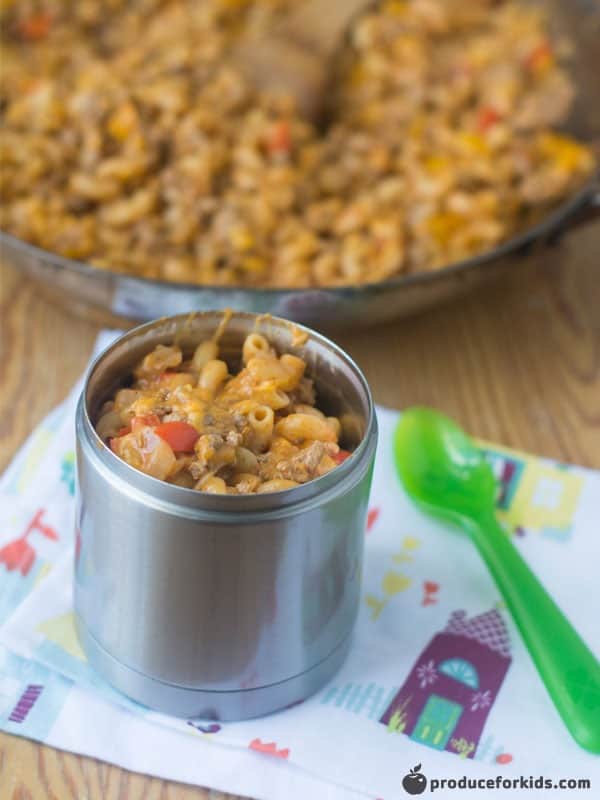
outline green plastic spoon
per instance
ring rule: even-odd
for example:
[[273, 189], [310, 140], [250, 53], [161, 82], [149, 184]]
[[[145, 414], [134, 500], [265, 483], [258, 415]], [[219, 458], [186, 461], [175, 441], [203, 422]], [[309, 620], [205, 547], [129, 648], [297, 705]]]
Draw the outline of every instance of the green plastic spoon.
[[397, 469], [406, 491], [425, 511], [454, 524], [469, 533], [498, 586], [547, 689], [566, 726], [578, 744], [594, 753], [600, 753], [600, 664], [529, 568], [495, 518], [496, 480], [491, 468], [473, 441], [449, 419], [431, 409], [414, 407], [403, 414], [395, 432], [394, 450]]

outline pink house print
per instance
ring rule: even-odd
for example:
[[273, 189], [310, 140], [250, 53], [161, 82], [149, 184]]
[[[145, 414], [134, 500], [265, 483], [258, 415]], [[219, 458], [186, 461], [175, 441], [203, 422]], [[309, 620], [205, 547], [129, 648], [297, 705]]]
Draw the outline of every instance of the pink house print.
[[460, 610], [452, 613], [445, 628], [432, 639], [415, 663], [408, 677], [379, 720], [393, 730], [404, 733], [414, 740], [438, 750], [447, 750], [473, 759], [486, 720], [511, 662], [509, 636], [502, 617], [497, 610], [493, 609], [480, 615], [468, 619], [465, 611]]

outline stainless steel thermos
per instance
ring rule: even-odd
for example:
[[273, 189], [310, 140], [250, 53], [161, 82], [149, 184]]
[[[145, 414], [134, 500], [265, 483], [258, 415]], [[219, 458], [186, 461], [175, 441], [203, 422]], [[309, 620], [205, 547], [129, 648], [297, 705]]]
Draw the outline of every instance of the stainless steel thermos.
[[347, 355], [323, 336], [275, 318], [236, 312], [227, 323], [220, 341], [221, 354], [234, 370], [239, 365], [242, 341], [254, 329], [266, 335], [280, 351], [295, 352], [306, 360], [317, 389], [319, 406], [341, 418], [345, 443], [354, 455], [325, 476], [288, 491], [253, 495], [211, 495], [157, 481], [125, 464], [101, 441], [93, 428], [103, 402], [121, 385], [126, 385], [134, 364], [157, 344], [178, 342], [186, 351], [212, 335], [223, 318], [223, 312], [207, 312], [158, 320], [129, 331], [105, 351], [90, 368], [77, 411], [78, 484], [76, 529], [75, 603], [77, 631], [89, 661], [107, 681], [133, 699], [152, 708], [182, 717], [237, 720], [268, 713], [302, 700], [322, 686], [337, 670], [348, 652], [359, 603], [365, 522], [377, 433], [372, 398], [363, 375]]

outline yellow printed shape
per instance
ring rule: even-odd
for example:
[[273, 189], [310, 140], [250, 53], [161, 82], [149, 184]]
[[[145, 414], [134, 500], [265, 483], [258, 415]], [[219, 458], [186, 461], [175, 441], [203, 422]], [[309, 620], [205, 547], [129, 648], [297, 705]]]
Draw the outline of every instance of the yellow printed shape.
[[368, 594], [365, 599], [367, 605], [371, 610], [371, 617], [373, 620], [377, 620], [386, 604], [385, 600], [380, 600], [376, 597], [374, 595]]
[[503, 516], [512, 525], [520, 525], [531, 530], [540, 530], [547, 528], [562, 530], [569, 528], [572, 524], [583, 485], [583, 477], [566, 469], [560, 469], [532, 460], [527, 462], [510, 507]]
[[389, 597], [399, 593], [407, 589], [411, 584], [411, 579], [406, 576], [391, 570], [386, 572], [383, 579], [382, 586], [384, 593]]
[[18, 490], [22, 492], [26, 488], [42, 458], [46, 452], [55, 434], [54, 431], [42, 428], [38, 432], [34, 441], [31, 445], [26, 459], [21, 470], [17, 483]]
[[52, 569], [52, 564], [48, 562], [45, 562], [40, 569], [37, 574], [35, 578], [34, 585], [36, 588], [48, 575]]
[[507, 523], [507, 527], [513, 528], [519, 525], [531, 530], [540, 530], [546, 528], [561, 530], [568, 529], [572, 524], [579, 500], [584, 481], [583, 477], [567, 468], [563, 469], [543, 462], [520, 451], [482, 440], [476, 440], [479, 446], [498, 454], [516, 458], [523, 463], [523, 472], [509, 508], [498, 512], [500, 519]]
[[399, 553], [392, 555], [392, 560], [398, 564], [412, 561], [413, 559], [411, 552], [420, 546], [420, 541], [414, 537], [405, 537], [402, 542], [402, 549]]
[[414, 537], [405, 537], [402, 542], [403, 548], [409, 550], [417, 549], [420, 545], [420, 540]]
[[85, 655], [79, 643], [76, 633], [74, 623], [74, 616], [72, 610], [62, 615], [47, 620], [39, 625], [36, 629], [36, 631], [44, 634], [47, 639], [55, 643], [70, 655], [82, 661], [86, 661]]
[[[384, 575], [382, 582], [383, 600], [372, 594], [366, 594], [365, 599], [366, 605], [371, 609], [371, 620], [377, 620], [383, 610], [387, 604], [391, 597], [409, 588], [412, 583], [412, 579], [404, 574], [389, 569]], [[402, 550], [398, 553], [391, 556], [392, 561], [397, 564], [413, 560], [411, 552], [420, 546], [420, 540], [414, 537], [407, 536], [402, 539]]]
[[384, 594], [384, 598], [380, 599], [371, 594], [367, 594], [364, 601], [371, 610], [371, 619], [376, 620], [384, 609], [391, 597], [407, 589], [411, 584], [413, 580], [406, 576], [391, 570], [386, 572], [382, 581], [382, 589]]

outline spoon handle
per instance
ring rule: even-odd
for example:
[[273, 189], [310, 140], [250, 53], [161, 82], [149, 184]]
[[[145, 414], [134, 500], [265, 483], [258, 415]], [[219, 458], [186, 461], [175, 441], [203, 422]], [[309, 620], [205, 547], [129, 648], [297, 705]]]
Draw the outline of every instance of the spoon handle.
[[542, 679], [562, 719], [574, 738], [581, 746], [594, 753], [600, 753], [600, 663], [537, 579], [494, 517], [490, 515], [480, 520], [477, 529], [473, 531], [473, 540], [486, 563], [508, 607]]

